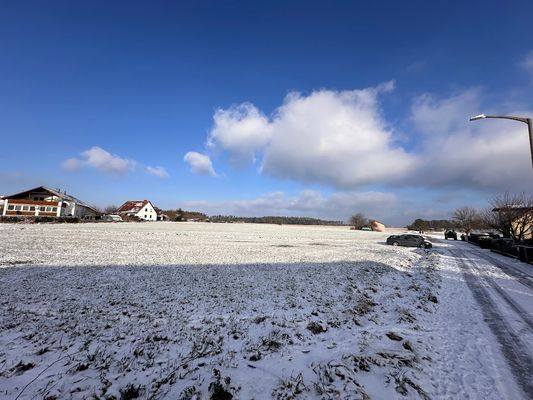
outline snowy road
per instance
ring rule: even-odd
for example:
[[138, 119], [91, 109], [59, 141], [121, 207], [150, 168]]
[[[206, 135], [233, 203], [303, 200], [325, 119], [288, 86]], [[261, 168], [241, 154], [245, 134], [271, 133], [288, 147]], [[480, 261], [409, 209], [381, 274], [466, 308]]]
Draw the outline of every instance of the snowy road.
[[533, 374], [533, 298], [532, 273], [526, 269], [532, 267], [474, 247], [464, 243], [453, 243], [448, 250], [455, 259], [463, 274], [466, 282], [481, 310], [485, 321], [499, 344], [503, 355], [515, 379], [525, 398], [533, 398], [533, 382], [531, 378]]

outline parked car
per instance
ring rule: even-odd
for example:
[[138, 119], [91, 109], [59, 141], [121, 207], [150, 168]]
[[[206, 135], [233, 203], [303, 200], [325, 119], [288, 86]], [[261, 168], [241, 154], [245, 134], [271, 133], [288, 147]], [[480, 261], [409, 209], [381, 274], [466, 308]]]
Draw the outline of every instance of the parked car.
[[107, 214], [109, 215], [104, 215], [102, 218], [103, 221], [110, 222], [122, 222], [123, 220], [121, 216], [116, 214]]
[[432, 248], [432, 243], [420, 235], [410, 234], [405, 234], [401, 235], [392, 235], [388, 237], [386, 243], [390, 245], [397, 246], [415, 247], [428, 248]]
[[457, 233], [452, 229], [449, 229], [444, 232], [445, 240], [450, 239], [458, 240], [457, 239]]

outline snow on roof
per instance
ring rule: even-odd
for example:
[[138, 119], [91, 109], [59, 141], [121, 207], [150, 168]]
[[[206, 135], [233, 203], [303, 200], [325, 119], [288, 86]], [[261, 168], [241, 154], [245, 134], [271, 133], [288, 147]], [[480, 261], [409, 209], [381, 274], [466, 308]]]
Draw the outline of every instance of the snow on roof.
[[140, 211], [145, 205], [149, 203], [151, 204], [151, 202], [147, 200], [129, 200], [131, 201], [127, 201], [116, 211], [119, 213], [125, 213], [129, 212], [136, 213]]

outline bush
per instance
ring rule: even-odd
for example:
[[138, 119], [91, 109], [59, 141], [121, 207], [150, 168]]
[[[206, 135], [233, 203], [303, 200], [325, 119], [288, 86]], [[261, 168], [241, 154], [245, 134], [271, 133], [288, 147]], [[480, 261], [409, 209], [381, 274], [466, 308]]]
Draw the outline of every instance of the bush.
[[61, 217], [39, 216], [0, 216], [0, 223], [61, 223], [78, 223], [82, 221], [79, 218], [73, 217]]
[[0, 216], [0, 222], [5, 223], [16, 223], [24, 221], [25, 218], [24, 217], [14, 216]]
[[28, 219], [33, 220], [34, 223], [48, 223], [55, 222], [56, 218], [45, 216], [39, 216], [35, 217], [32, 217]]

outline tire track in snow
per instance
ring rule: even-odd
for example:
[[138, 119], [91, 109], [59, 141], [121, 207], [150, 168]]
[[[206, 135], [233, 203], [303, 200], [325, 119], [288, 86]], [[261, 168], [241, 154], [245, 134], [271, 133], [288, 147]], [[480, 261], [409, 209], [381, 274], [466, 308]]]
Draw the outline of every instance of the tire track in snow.
[[[520, 317], [529, 327], [533, 333], [533, 319], [529, 313], [520, 305], [508, 295], [506, 291], [499, 286], [492, 278], [485, 276], [481, 278], [486, 281], [506, 302]], [[481, 271], [478, 265], [474, 260], [470, 260], [473, 265], [474, 265], [474, 269], [478, 272], [478, 276], [481, 276]]]
[[[512, 330], [498, 310], [496, 302], [491, 298], [490, 294], [483, 283], [486, 282], [482, 275], [476, 274], [477, 269], [470, 260], [465, 261], [467, 258], [463, 250], [456, 249], [450, 250], [450, 252], [463, 271], [464, 278], [468, 286], [479, 305], [485, 318], [487, 324], [501, 346], [502, 352], [517, 382], [527, 398], [533, 398], [533, 381], [531, 378], [533, 371], [533, 358], [527, 350], [527, 344], [523, 342], [522, 338]], [[514, 311], [527, 323], [526, 318], [524, 318], [523, 309], [518, 305], [518, 310], [511, 305]], [[501, 288], [496, 292], [501, 296]], [[506, 304], [508, 299], [502, 297]]]
[[508, 275], [515, 278], [519, 282], [533, 291], [533, 275], [527, 274], [506, 264], [500, 260], [495, 257], [480, 250], [476, 249], [469, 249], [474, 253], [480, 257], [496, 266]]

